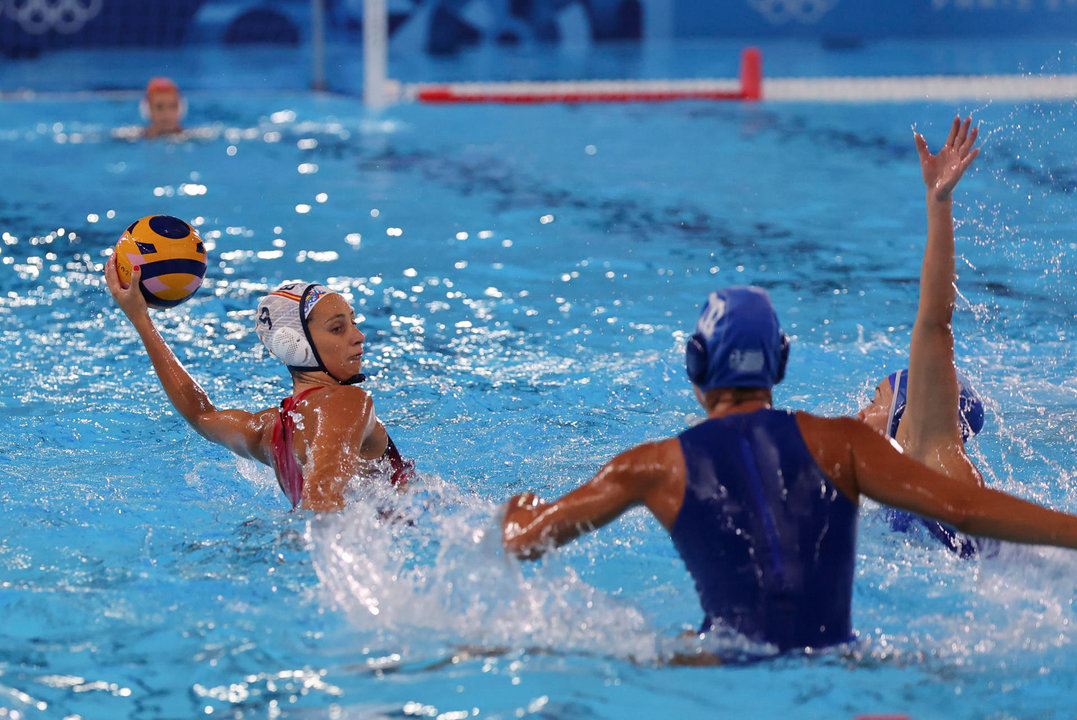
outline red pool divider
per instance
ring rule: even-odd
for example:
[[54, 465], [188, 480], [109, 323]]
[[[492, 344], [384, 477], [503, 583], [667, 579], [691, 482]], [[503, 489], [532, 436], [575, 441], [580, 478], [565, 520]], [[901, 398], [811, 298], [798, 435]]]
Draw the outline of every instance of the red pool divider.
[[702, 79], [696, 80], [635, 80], [524, 82], [459, 83], [417, 86], [412, 93], [415, 100], [430, 103], [505, 103], [509, 104], [611, 102], [659, 102], [677, 100], [736, 100], [755, 101], [762, 98], [762, 62], [760, 49], [754, 47], [744, 48], [741, 55], [739, 87], [729, 80]]
[[755, 47], [748, 47], [743, 50], [741, 55], [740, 74], [742, 100], [760, 100], [762, 96], [762, 64], [761, 51]]

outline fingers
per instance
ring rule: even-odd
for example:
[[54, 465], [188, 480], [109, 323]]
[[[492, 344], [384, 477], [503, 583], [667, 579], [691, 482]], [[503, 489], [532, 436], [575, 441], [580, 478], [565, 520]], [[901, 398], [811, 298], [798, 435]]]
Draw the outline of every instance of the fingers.
[[[967, 133], [967, 136], [958, 148], [959, 153], [963, 158], [969, 153], [975, 143], [978, 136], [978, 126], [971, 128], [971, 131]], [[970, 122], [971, 118], [965, 121]]]
[[959, 148], [963, 146], [968, 136], [971, 123], [971, 115], [962, 122], [956, 138], [955, 137], [954, 147]]
[[131, 321], [135, 322], [148, 311], [148, 305], [140, 287], [141, 275], [141, 267], [132, 267], [129, 284], [125, 284], [119, 274], [118, 262], [114, 253], [105, 263], [105, 279], [110, 293], [114, 301]]
[[504, 547], [520, 558], [534, 558], [539, 556], [542, 552], [534, 553], [534, 548], [527, 547], [523, 539], [534, 516], [534, 508], [538, 503], [538, 499], [533, 493], [525, 492], [512, 497], [506, 504], [504, 515], [502, 519], [502, 539]]
[[112, 295], [115, 297], [124, 289], [123, 284], [119, 278], [116, 266], [116, 259], [115, 255], [111, 255], [106, 262], [104, 270], [106, 284]]
[[[959, 115], [954, 118], [947, 138], [940, 152], [947, 147], [954, 149], [964, 156], [975, 142], [978, 135], [978, 128], [971, 125], [972, 120], [971, 116], [962, 119]], [[930, 154], [927, 143], [921, 134], [917, 132], [914, 136], [917, 149], [921, 159], [926, 159]]]
[[978, 126], [972, 127], [972, 118], [969, 116], [959, 123], [956, 117], [947, 144], [952, 146], [962, 157], [968, 153], [978, 136]]
[[[963, 159], [968, 156], [978, 138], [978, 126], [972, 126], [972, 120], [971, 116], [962, 119], [959, 115], [954, 118], [946, 143], [940, 151], [941, 155], [945, 150], [950, 149], [954, 151], [958, 157]], [[920, 150], [921, 160], [926, 159], [925, 153]], [[917, 144], [918, 150], [922, 147], [919, 138]], [[926, 149], [926, 142], [923, 147]]]
[[141, 279], [141, 268], [137, 266], [132, 269], [130, 283], [126, 283], [120, 278], [115, 253], [105, 263], [104, 273], [107, 287], [117, 303], [137, 292], [140, 293], [138, 286]]
[[923, 162], [930, 157], [930, 152], [926, 140], [923, 135], [917, 132], [918, 133], [914, 133], [914, 139], [917, 151], [921, 161]]
[[972, 163], [979, 154], [981, 148], [975, 148], [965, 157], [961, 161], [958, 174], [962, 175], [965, 171]]
[[961, 130], [962, 124], [960, 115], [954, 117], [947, 140], [944, 145], [947, 146], [954, 146], [957, 136]]

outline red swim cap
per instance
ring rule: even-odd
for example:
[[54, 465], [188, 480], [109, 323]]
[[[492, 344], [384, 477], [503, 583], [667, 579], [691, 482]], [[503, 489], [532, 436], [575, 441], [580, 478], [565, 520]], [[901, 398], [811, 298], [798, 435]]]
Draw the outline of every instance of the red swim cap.
[[166, 77], [154, 77], [148, 83], [146, 87], [146, 97], [149, 98], [155, 93], [164, 92], [170, 92], [179, 95], [179, 89], [175, 82]]

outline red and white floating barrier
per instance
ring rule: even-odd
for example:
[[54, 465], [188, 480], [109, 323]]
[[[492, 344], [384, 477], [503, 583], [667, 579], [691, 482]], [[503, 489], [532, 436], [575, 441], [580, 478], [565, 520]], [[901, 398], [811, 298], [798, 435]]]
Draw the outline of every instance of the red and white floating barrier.
[[656, 102], [676, 100], [761, 100], [762, 76], [761, 52], [756, 48], [746, 48], [742, 54], [739, 80], [698, 79], [694, 80], [655, 80], [643, 81], [623, 80], [425, 84], [409, 86], [406, 95], [415, 101], [430, 103], [555, 103], [614, 102]]
[[969, 101], [1026, 101], [1077, 98], [1077, 74], [1056, 75], [1038, 74], [1016, 75], [774, 78], [763, 79], [761, 52], [756, 48], [746, 48], [741, 55], [740, 78], [733, 79], [627, 80], [418, 84], [405, 86], [396, 98], [433, 104], [476, 103], [530, 104], [539, 103], [652, 102], [679, 100], [727, 100], [843, 103], [848, 102]]

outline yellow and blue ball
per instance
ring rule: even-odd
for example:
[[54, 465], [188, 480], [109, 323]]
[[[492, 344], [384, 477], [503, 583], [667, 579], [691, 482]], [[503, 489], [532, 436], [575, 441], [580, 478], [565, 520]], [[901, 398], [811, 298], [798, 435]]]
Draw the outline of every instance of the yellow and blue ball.
[[199, 232], [182, 220], [168, 215], [152, 215], [140, 219], [130, 225], [118, 240], [115, 249], [119, 278], [129, 285], [134, 265], [141, 268], [140, 288], [148, 304], [157, 308], [173, 307], [187, 300], [201, 286], [207, 267], [207, 254]]

